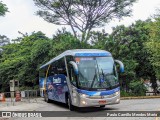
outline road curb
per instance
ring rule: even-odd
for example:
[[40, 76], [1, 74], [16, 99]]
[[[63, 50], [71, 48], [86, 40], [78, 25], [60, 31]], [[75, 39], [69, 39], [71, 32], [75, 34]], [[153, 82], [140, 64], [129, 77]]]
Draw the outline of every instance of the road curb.
[[160, 96], [141, 96], [137, 97], [122, 97], [119, 99], [123, 100], [136, 99], [149, 99], [160, 98]]

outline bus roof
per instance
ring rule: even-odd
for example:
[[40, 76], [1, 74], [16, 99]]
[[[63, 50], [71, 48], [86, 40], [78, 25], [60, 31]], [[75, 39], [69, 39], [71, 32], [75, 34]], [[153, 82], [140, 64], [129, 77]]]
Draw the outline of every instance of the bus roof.
[[95, 49], [75, 49], [71, 50], [68, 50], [62, 53], [56, 57], [52, 59], [48, 62], [41, 66], [40, 69], [45, 67], [49, 65], [55, 61], [59, 60], [60, 59], [65, 56], [71, 55], [72, 56], [77, 56], [81, 57], [84, 56], [82, 57], [97, 56], [111, 56], [111, 53], [107, 51], [103, 50]]

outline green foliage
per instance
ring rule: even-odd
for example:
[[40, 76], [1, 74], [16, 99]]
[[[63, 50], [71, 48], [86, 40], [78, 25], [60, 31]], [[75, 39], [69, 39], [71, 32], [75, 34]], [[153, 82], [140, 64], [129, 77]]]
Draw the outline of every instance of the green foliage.
[[66, 50], [73, 49], [81, 49], [86, 48], [84, 49], [90, 48], [90, 45], [86, 43], [83, 43], [82, 41], [82, 43], [70, 33], [65, 30], [65, 28], [60, 31], [59, 29], [58, 31], [54, 37], [53, 38], [53, 43], [52, 43], [54, 47], [51, 48], [53, 49], [51, 49], [49, 54], [50, 54], [51, 57], [54, 57], [58, 55]]
[[10, 44], [10, 40], [7, 36], [3, 35], [0, 35], [0, 59], [2, 56], [2, 50], [3, 52], [2, 46], [4, 46], [8, 44]]
[[0, 16], [4, 16], [7, 11], [8, 13], [8, 9], [5, 4], [3, 4], [0, 0]]
[[122, 89], [120, 92], [121, 97], [126, 97], [135, 96], [133, 93], [129, 92], [127, 92]]
[[133, 94], [136, 96], [145, 96], [145, 93], [147, 89], [146, 88], [143, 83], [143, 81], [137, 80], [133, 80], [132, 82], [131, 80], [130, 87], [131, 89]]
[[0, 35], [0, 46], [3, 46], [10, 43], [10, 39], [6, 36], [4, 35]]
[[[121, 88], [125, 90], [125, 93], [122, 92], [123, 95], [126, 96], [130, 95], [129, 91], [131, 88], [133, 92], [137, 91], [137, 95], [144, 95], [145, 88], [144, 90], [142, 85], [140, 84], [138, 80], [142, 78], [143, 79], [150, 79], [152, 83], [152, 87], [156, 90], [156, 80], [160, 78], [160, 50], [160, 43], [160, 32], [159, 34], [160, 28], [160, 18], [156, 18], [154, 23], [150, 20], [142, 21], [136, 21], [136, 23], [126, 27], [123, 25], [113, 28], [113, 32], [109, 35], [104, 31], [100, 32], [94, 32], [91, 34], [92, 42], [93, 46], [94, 44], [94, 48], [101, 48], [107, 50], [111, 52], [115, 59], [119, 59], [124, 63], [125, 69], [125, 73], [120, 75], [120, 80]], [[139, 88], [142, 87], [142, 91], [138, 91]], [[134, 79], [138, 81], [133, 81]]]
[[[49, 52], [48, 46], [50, 46], [50, 42], [51, 40], [46, 37], [45, 36], [43, 33], [39, 32], [35, 33], [31, 33], [33, 34], [29, 36], [23, 36], [23, 37], [19, 43], [15, 43], [9, 44], [3, 47], [2, 57], [0, 60], [0, 73], [1, 81], [0, 85], [4, 86], [4, 85], [9, 83], [9, 80], [15, 79], [20, 80], [20, 83], [21, 85], [32, 86], [36, 85], [38, 82], [38, 69], [41, 63], [46, 61], [46, 57]], [[5, 89], [8, 90], [8, 88]]]
[[[39, 67], [54, 57], [58, 55], [66, 50], [71, 49], [86, 48], [90, 48], [90, 45], [81, 42], [68, 32], [66, 32], [64, 28], [62, 31], [58, 31], [56, 35], [51, 39], [48, 38], [41, 32], [34, 33], [34, 31], [31, 35], [25, 34], [24, 33], [22, 38], [18, 38], [18, 41], [11, 44], [6, 45], [2, 47], [3, 49], [0, 60], [0, 76], [1, 80], [0, 85], [0, 91], [9, 91], [9, 87], [5, 86], [8, 85], [10, 80], [15, 79], [19, 80], [20, 82], [20, 88], [21, 90], [28, 89], [36, 89], [38, 84], [39, 84]], [[17, 41], [17, 40], [13, 40], [16, 41]]]
[[149, 25], [152, 23], [150, 19], [145, 21], [136, 21], [136, 23], [126, 27], [123, 25], [113, 28], [113, 32], [109, 35], [104, 31], [100, 32], [94, 32], [91, 34], [92, 42], [93, 46], [94, 44], [94, 48], [99, 48], [104, 49], [111, 52], [114, 58], [117, 59], [121, 60], [124, 64], [125, 68], [125, 73], [121, 74], [120, 77], [120, 83], [123, 89], [127, 91], [129, 91], [130, 87], [129, 86], [130, 81], [137, 79], [143, 78], [144, 79], [148, 78], [151, 79], [152, 83], [156, 83], [155, 74], [153, 68], [153, 66], [150, 61], [151, 54], [147, 51], [147, 49], [144, 44], [145, 42], [149, 41], [150, 37], [149, 35], [150, 29]]
[[149, 59], [151, 63], [153, 66], [153, 68], [155, 72], [157, 78], [160, 79], [160, 17], [155, 19], [156, 21], [150, 24], [150, 37], [149, 41], [148, 41], [145, 43], [147, 50], [151, 55]]

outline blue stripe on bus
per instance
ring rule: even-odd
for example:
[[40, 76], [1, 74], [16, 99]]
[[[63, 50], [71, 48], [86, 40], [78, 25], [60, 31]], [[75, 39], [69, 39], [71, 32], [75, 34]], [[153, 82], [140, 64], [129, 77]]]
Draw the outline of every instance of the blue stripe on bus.
[[85, 94], [90, 96], [97, 95], [101, 96], [105, 95], [109, 95], [113, 94], [121, 89], [119, 88], [121, 87], [117, 87], [117, 88], [111, 90], [101, 91], [90, 91], [78, 89], [77, 90], [78, 93]]
[[85, 57], [90, 56], [111, 56], [111, 53], [107, 52], [109, 53], [76, 53], [75, 56]]

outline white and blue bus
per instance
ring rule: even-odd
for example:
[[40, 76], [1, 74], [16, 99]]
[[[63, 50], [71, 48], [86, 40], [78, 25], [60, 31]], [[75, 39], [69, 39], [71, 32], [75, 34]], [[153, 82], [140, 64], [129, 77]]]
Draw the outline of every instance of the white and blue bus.
[[123, 72], [124, 70], [124, 66], [122, 62], [118, 60], [114, 60], [110, 52], [102, 50], [94, 49], [75, 49], [73, 50], [68, 50], [59, 55], [40, 67], [40, 75], [39, 79], [40, 83], [41, 91], [44, 91], [44, 95], [45, 101], [50, 102], [50, 100], [52, 100], [68, 104], [70, 110], [73, 111], [75, 106], [79, 107], [83, 107], [96, 106], [105, 107], [105, 105], [112, 104], [116, 104], [120, 103], [120, 87], [116, 67], [116, 63], [120, 64], [119, 65], [120, 70], [118, 70], [118, 71]]

